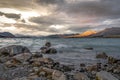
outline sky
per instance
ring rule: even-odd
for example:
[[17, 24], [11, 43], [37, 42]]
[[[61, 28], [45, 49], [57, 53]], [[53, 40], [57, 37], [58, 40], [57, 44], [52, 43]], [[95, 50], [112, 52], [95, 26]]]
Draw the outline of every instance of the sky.
[[39, 36], [43, 35], [62, 34], [81, 33], [88, 30], [93, 30], [98, 31], [102, 30], [106, 28], [116, 27], [120, 27], [119, 24], [120, 26], [120, 0], [0, 0], [0, 32], [10, 32], [16, 35], [20, 34], [23, 35], [30, 35]]

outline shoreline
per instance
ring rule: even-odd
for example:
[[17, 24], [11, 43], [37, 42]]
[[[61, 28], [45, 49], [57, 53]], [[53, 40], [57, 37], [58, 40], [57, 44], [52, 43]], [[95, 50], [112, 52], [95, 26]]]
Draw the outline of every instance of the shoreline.
[[[79, 64], [78, 70], [77, 68], [76, 70], [75, 65], [68, 65], [62, 64], [59, 62], [57, 62], [50, 58], [46, 58], [40, 53], [31, 54], [30, 50], [28, 50], [28, 48], [23, 46], [19, 47], [17, 45], [15, 46], [9, 46], [4, 48], [10, 52], [8, 53], [4, 52], [4, 50], [5, 49], [0, 49], [0, 53], [2, 53], [0, 56], [0, 71], [1, 69], [0, 75], [0, 79], [3, 80], [38, 80], [73, 80], [83, 80], [81, 79], [90, 80], [104, 80], [105, 77], [109, 79], [106, 80], [113, 80], [109, 78], [113, 78], [115, 80], [119, 80], [120, 78], [120, 60], [118, 60], [112, 57], [106, 55], [106, 53], [97, 54], [96, 57], [97, 58], [106, 59], [107, 61], [107, 63], [105, 64], [100, 63], [94, 64], [90, 66], [87, 66], [87, 65], [83, 63]], [[19, 51], [24, 48], [24, 51]], [[105, 76], [101, 75], [103, 74], [107, 75]], [[106, 77], [110, 75], [112, 77]], [[12, 50], [13, 50], [13, 52], [9, 51]], [[20, 52], [20, 53], [18, 55], [18, 52]], [[3, 52], [1, 52], [2, 50]], [[17, 55], [16, 53], [17, 52]]]

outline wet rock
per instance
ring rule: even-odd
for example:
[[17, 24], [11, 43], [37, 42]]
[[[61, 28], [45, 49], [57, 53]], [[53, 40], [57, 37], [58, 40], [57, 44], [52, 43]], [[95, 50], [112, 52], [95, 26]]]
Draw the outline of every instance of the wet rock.
[[97, 73], [96, 76], [96, 80], [120, 80], [118, 79], [111, 74], [111, 73], [105, 71], [101, 71]]
[[[2, 64], [0, 64], [0, 77], [1, 79], [0, 80], [2, 80], [3, 73], [6, 71], [6, 66]], [[4, 79], [4, 78], [3, 77], [3, 79]]]
[[27, 47], [19, 45], [13, 45], [5, 47], [4, 47], [0, 49], [0, 55], [7, 55], [5, 56], [9, 55], [12, 56], [17, 54], [26, 53], [30, 53], [30, 51]]
[[110, 64], [117, 63], [118, 60], [113, 57], [109, 56], [108, 59], [108, 63]]
[[21, 78], [16, 78], [12, 80], [30, 80], [26, 78], [28, 77], [23, 77]]
[[4, 78], [6, 80], [12, 80], [12, 79], [24, 77], [28, 75], [29, 74], [28, 70], [30, 69], [27, 65], [26, 67], [22, 67], [12, 68], [7, 70], [3, 73], [2, 78]]
[[91, 71], [97, 71], [97, 66], [95, 65], [90, 65], [92, 66], [88, 66], [86, 67], [87, 71], [93, 72]]
[[44, 71], [48, 73], [46, 74], [52, 74], [54, 71], [54, 69], [46, 68], [47, 67], [43, 67], [42, 66], [41, 71]]
[[4, 63], [10, 60], [11, 58], [12, 57], [6, 56], [3, 57], [2, 55], [0, 58], [0, 63]]
[[53, 63], [54, 61], [50, 58], [33, 58], [35, 59], [31, 59], [30, 61], [35, 62], [47, 63], [50, 64], [48, 63]]
[[46, 42], [45, 45], [47, 47], [51, 47], [51, 43], [50, 42]]
[[118, 66], [115, 68], [114, 67], [113, 73], [118, 74], [120, 74], [120, 65]]
[[72, 66], [66, 65], [62, 65], [62, 67], [61, 67], [63, 72], [67, 72], [73, 70], [75, 68]]
[[88, 76], [82, 73], [76, 73], [74, 76], [75, 79], [78, 80], [91, 80], [87, 77]]
[[16, 55], [12, 57], [12, 58], [17, 60], [21, 62], [21, 63], [26, 61], [30, 59], [32, 56], [32, 54], [28, 53], [23, 53]]
[[57, 50], [56, 49], [51, 47], [51, 43], [50, 42], [46, 42], [44, 46], [40, 48], [41, 52], [41, 53], [48, 54], [53, 54], [57, 53]]
[[35, 52], [32, 56], [32, 57], [37, 58], [43, 57], [43, 55], [39, 52]]
[[54, 72], [52, 74], [52, 79], [55, 80], [66, 80], [67, 78], [65, 74], [64, 76], [64, 73], [60, 71], [54, 70]]
[[57, 53], [57, 50], [54, 48], [50, 48], [42, 47], [41, 49], [41, 53], [48, 54], [53, 54]]
[[81, 62], [80, 67], [86, 67], [86, 66], [83, 62], [82, 64]]
[[87, 71], [86, 68], [80, 68], [79, 72], [86, 72]]
[[92, 47], [88, 47], [83, 49], [89, 50], [93, 50], [93, 48]]
[[105, 52], [104, 52], [97, 54], [96, 57], [97, 58], [107, 59], [108, 56], [107, 55]]
[[4, 63], [6, 66], [6, 67], [12, 68], [10, 67], [17, 67], [17, 65], [21, 64], [21, 62], [15, 59], [12, 59]]

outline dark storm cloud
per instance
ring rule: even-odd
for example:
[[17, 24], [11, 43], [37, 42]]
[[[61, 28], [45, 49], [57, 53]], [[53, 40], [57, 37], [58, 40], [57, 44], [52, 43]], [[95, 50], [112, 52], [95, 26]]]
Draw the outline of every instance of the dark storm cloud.
[[37, 3], [41, 5], [47, 5], [52, 4], [50, 5], [58, 4], [56, 5], [61, 4], [65, 3], [65, 0], [36, 0]]
[[84, 26], [85, 27], [76, 26], [77, 27], [75, 27], [75, 26], [71, 27], [68, 29], [76, 33], [83, 32], [90, 29], [94, 29], [92, 27]]
[[101, 0], [97, 1], [98, 0], [94, 1], [84, 1], [78, 2], [80, 1], [72, 3], [67, 3], [67, 4], [63, 6], [59, 6], [57, 10], [59, 11], [59, 10], [64, 11], [68, 14], [71, 14], [72, 17], [72, 15], [75, 16], [82, 15], [86, 16], [87, 15], [91, 16], [104, 17], [108, 17], [112, 18], [116, 17], [120, 17], [120, 7], [119, 3], [120, 5], [120, 0]]
[[59, 18], [52, 16], [45, 16], [41, 17], [34, 17], [30, 19], [30, 21], [38, 24], [47, 25], [54, 25], [61, 24], [65, 24], [66, 22], [63, 18], [63, 20]]
[[[108, 23], [103, 24], [102, 22], [109, 20], [109, 19], [116, 20], [119, 18], [120, 18], [120, 0], [0, 0], [0, 8], [8, 8], [15, 9], [19, 11], [19, 10], [24, 12], [24, 10], [28, 10], [29, 11], [34, 10], [39, 13], [40, 13], [41, 16], [42, 17], [33, 17], [28, 20], [31, 22], [36, 23], [39, 25], [34, 25], [24, 24], [25, 22], [25, 20], [21, 20], [22, 24], [16, 23], [14, 26], [18, 28], [23, 28], [27, 30], [34, 31], [55, 32], [53, 33], [56, 33], [61, 32], [67, 30], [65, 31], [69, 30], [73, 32], [81, 32], [85, 31], [89, 29], [99, 29], [100, 27], [103, 28], [102, 26], [106, 27], [106, 26], [110, 27], [119, 26], [119, 24], [120, 20], [117, 21], [117, 23], [113, 21], [110, 23], [115, 23], [113, 24], [109, 24], [108, 26]], [[20, 19], [21, 16], [19, 14], [15, 14], [14, 12], [10, 14], [6, 13], [0, 12], [1, 17], [3, 15], [7, 17], [7, 18]], [[65, 30], [61, 29], [61, 31], [53, 27], [52, 28], [49, 26], [54, 25], [60, 25], [65, 26], [66, 24], [68, 25], [66, 29]], [[89, 23], [93, 23], [91, 18], [94, 17], [95, 17], [94, 24], [98, 23], [100, 25], [93, 25], [95, 24], [87, 25], [86, 24], [85, 22], [84, 24], [85, 19], [87, 22], [87, 19], [91, 20]], [[50, 12], [50, 15], [44, 16], [41, 15], [43, 13], [44, 15], [44, 11], [46, 12]], [[67, 15], [67, 17], [65, 16], [63, 15]], [[82, 22], [83, 21], [83, 24]]]
[[38, 31], [43, 31], [47, 29], [47, 27], [45, 26], [36, 25], [32, 25], [21, 23], [18, 23], [14, 24], [15, 27], [20, 29], [23, 28], [27, 30]]
[[10, 13], [6, 13], [0, 12], [0, 16], [4, 16], [3, 15], [7, 17], [7, 18], [20, 19], [21, 17], [21, 15], [19, 14]]
[[28, 10], [32, 8], [33, 8], [34, 4], [33, 6], [33, 0], [0, 0], [0, 8], [12, 8], [23, 9]]

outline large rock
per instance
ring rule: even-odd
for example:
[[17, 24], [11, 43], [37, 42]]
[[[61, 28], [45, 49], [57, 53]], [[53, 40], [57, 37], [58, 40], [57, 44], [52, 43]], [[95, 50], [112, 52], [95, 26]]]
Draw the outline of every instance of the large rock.
[[23, 53], [21, 54], [20, 54], [13, 56], [13, 59], [15, 59], [21, 62], [24, 62], [28, 60], [32, 57], [32, 54], [28, 53]]
[[[19, 67], [8, 69], [5, 70], [0, 76], [0, 78], [2, 78], [5, 80], [12, 80], [18, 77], [19, 78], [21, 78], [29, 75], [29, 72], [28, 72], [31, 68], [28, 66], [24, 66], [26, 67]], [[0, 72], [1, 74], [1, 70]], [[23, 78], [22, 80], [24, 80]], [[0, 79], [0, 80], [1, 80], [2, 79]]]
[[57, 50], [56, 49], [51, 47], [51, 43], [50, 42], [46, 42], [44, 46], [40, 48], [42, 54], [43, 53], [49, 54], [56, 53], [57, 53]]
[[111, 74], [111, 73], [105, 71], [101, 71], [97, 73], [96, 76], [96, 80], [120, 80], [118, 79]]
[[10, 55], [11, 56], [22, 53], [30, 53], [30, 51], [27, 47], [19, 45], [12, 45], [10, 46], [4, 47], [0, 49], [0, 55]]
[[35, 59], [31, 59], [30, 61], [35, 62], [40, 62], [49, 63], [53, 63], [53, 60], [50, 58], [33, 58]]
[[105, 52], [104, 52], [97, 54], [96, 57], [97, 58], [107, 59], [108, 56], [107, 55]]
[[54, 70], [54, 72], [52, 74], [52, 79], [55, 80], [67, 80], [66, 74], [65, 76], [64, 73], [60, 71], [56, 70]]
[[52, 54], [57, 53], [57, 50], [55, 48], [51, 48], [43, 47], [39, 50], [41, 50], [41, 53], [48, 54]]
[[88, 76], [82, 73], [76, 73], [74, 76], [75, 79], [78, 80], [91, 80], [87, 77]]

